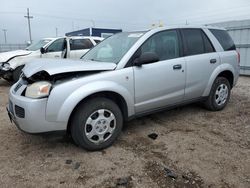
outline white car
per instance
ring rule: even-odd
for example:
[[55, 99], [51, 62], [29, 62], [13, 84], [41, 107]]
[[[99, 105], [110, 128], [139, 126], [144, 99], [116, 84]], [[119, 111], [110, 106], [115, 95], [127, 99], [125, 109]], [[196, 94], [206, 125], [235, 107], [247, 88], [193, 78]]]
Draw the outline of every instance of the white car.
[[54, 38], [45, 38], [31, 45], [24, 50], [20, 50], [0, 53], [0, 78], [3, 78], [9, 81], [17, 81], [25, 64], [31, 60], [35, 58], [63, 58], [78, 59], [82, 56], [91, 48], [104, 39], [100, 37], [77, 36], [75, 37], [68, 37], [64, 37]]

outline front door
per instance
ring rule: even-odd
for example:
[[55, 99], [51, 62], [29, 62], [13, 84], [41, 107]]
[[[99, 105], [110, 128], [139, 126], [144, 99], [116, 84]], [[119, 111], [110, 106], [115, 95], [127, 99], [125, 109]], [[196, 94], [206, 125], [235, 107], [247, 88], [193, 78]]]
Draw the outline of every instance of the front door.
[[178, 34], [176, 30], [170, 30], [157, 33], [150, 37], [138, 50], [140, 54], [147, 52], [152, 52], [156, 53], [159, 57], [160, 61], [153, 63], [149, 64], [145, 64], [140, 67], [134, 66], [135, 96], [135, 109], [136, 113], [140, 113], [175, 104], [183, 101], [185, 84], [185, 60], [180, 54], [180, 45]]
[[61, 38], [56, 40], [47, 47], [45, 52], [46, 53], [42, 54], [42, 58], [63, 58], [65, 57], [62, 57], [62, 53], [66, 48], [67, 44], [66, 46], [66, 40], [65, 38]]

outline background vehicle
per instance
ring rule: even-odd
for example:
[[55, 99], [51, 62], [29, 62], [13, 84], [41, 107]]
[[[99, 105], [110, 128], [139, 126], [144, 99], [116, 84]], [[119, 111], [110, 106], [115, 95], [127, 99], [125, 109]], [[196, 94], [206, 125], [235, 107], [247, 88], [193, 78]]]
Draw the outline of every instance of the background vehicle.
[[1, 77], [9, 81], [13, 80], [16, 81], [18, 80], [22, 69], [27, 62], [35, 58], [62, 58], [79, 59], [83, 55], [91, 48], [104, 39], [100, 37], [61, 37], [59, 38], [46, 38], [39, 41], [31, 45], [24, 50], [12, 51], [8, 52], [0, 53], [0, 77]]
[[222, 110], [228, 103], [231, 90], [238, 80], [239, 72], [239, 55], [236, 51], [234, 43], [226, 31], [219, 28], [205, 27], [194, 27], [186, 26], [182, 27], [157, 28], [146, 32], [126, 32], [117, 34], [105, 40], [82, 57], [83, 62], [79, 62], [44, 60], [29, 64], [23, 69], [24, 74], [17, 84], [11, 87], [9, 95], [10, 101], [8, 109], [10, 118], [14, 121], [19, 128], [27, 132], [34, 133], [61, 130], [68, 130], [77, 144], [89, 150], [98, 150], [110, 146], [121, 132], [123, 122], [133, 118], [168, 108], [193, 102], [202, 101], [209, 110], [215, 111]]

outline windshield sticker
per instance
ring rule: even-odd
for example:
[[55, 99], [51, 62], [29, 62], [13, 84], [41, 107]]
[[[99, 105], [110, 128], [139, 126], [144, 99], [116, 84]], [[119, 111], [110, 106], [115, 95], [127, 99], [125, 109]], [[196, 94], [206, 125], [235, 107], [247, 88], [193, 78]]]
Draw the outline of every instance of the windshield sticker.
[[142, 36], [144, 34], [142, 33], [131, 33], [133, 34], [129, 34], [128, 37], [134, 38], [138, 38]]

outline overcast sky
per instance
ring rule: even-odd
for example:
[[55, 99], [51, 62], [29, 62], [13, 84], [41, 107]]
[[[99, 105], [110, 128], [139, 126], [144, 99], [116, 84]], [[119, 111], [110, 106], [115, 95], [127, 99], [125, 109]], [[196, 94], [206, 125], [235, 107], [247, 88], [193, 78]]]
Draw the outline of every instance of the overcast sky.
[[24, 17], [27, 8], [30, 8], [30, 14], [35, 17], [31, 20], [32, 40], [38, 40], [44, 37], [54, 37], [56, 34], [56, 28], [58, 28], [58, 35], [62, 36], [67, 32], [93, 26], [107, 28], [120, 28], [124, 30], [137, 30], [148, 29], [154, 23], [161, 21], [165, 26], [170, 25], [175, 25], [185, 24], [187, 19], [188, 24], [204, 24], [231, 20], [250, 19], [250, 0], [122, 0], [61, 0], [0, 0], [0, 43], [4, 43], [4, 35], [2, 29], [7, 29], [7, 43], [23, 43], [29, 39], [27, 21]]

